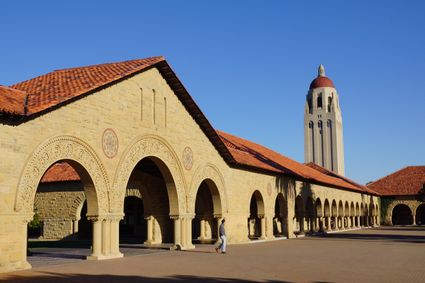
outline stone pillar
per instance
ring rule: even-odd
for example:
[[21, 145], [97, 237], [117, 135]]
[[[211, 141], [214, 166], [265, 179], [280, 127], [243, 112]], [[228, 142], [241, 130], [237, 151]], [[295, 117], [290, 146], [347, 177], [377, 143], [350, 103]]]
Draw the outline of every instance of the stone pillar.
[[207, 238], [206, 235], [206, 222], [205, 218], [201, 218], [200, 221], [200, 236], [198, 238], [201, 242]]
[[108, 218], [104, 218], [102, 222], [102, 255], [105, 256], [110, 254], [110, 222]]
[[72, 233], [76, 236], [77, 233], [78, 235], [79, 228], [78, 224], [79, 220], [77, 219], [78, 220], [73, 220], [73, 229]]
[[184, 250], [193, 249], [196, 247], [192, 244], [192, 222], [195, 216], [195, 214], [186, 214], [183, 220], [184, 221], [184, 225], [182, 225], [182, 226], [185, 231], [185, 239], [183, 245]]
[[115, 215], [110, 217], [110, 251], [111, 257], [117, 258], [119, 257], [123, 257], [123, 254], [120, 252], [119, 247], [119, 223], [120, 221], [123, 217], [123, 215]]
[[154, 220], [153, 216], [148, 216], [144, 218], [147, 220], [147, 238], [144, 244], [151, 245], [153, 242], [153, 234], [154, 224]]
[[181, 250], [182, 247], [181, 242], [181, 219], [179, 215], [171, 215], [170, 218], [173, 219], [174, 223], [174, 244], [172, 248], [173, 249], [177, 250]]
[[96, 216], [91, 216], [87, 217], [92, 223], [93, 230], [92, 235], [93, 233], [92, 244], [92, 253], [90, 256], [86, 256], [88, 260], [97, 260], [101, 258], [102, 256], [102, 224], [103, 218]]
[[266, 219], [264, 215], [260, 215], [262, 216], [259, 216], [261, 224], [261, 232], [260, 239], [266, 239]]

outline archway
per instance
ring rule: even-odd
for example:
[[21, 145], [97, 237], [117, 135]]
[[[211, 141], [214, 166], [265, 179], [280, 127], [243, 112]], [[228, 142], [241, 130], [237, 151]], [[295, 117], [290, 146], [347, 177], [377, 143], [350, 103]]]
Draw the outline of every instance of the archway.
[[210, 179], [206, 179], [201, 182], [196, 195], [195, 206], [195, 217], [192, 223], [192, 242], [205, 243], [212, 243], [218, 240], [219, 236], [218, 233], [219, 223], [222, 213], [221, 198], [216, 184]]
[[340, 199], [338, 206], [338, 212], [337, 225], [338, 229], [343, 229], [344, 225], [343, 220], [344, 216], [344, 212], [343, 203]]
[[355, 227], [355, 216], [356, 214], [355, 209], [354, 202], [351, 202], [350, 209], [350, 226], [351, 228]]
[[280, 237], [284, 236], [288, 237], [287, 226], [287, 206], [286, 201], [282, 193], [279, 193], [276, 198], [275, 203], [275, 212], [273, 220], [273, 235], [276, 237]]
[[330, 220], [331, 214], [330, 205], [328, 199], [325, 199], [324, 206], [324, 211], [325, 225], [324, 225], [326, 230], [330, 230], [331, 228]]
[[337, 218], [338, 214], [336, 201], [334, 200], [332, 201], [331, 214], [331, 225], [330, 225], [332, 230], [338, 229], [337, 228]]
[[324, 215], [322, 207], [322, 203], [320, 199], [321, 198], [317, 198], [315, 202], [315, 206], [316, 222], [317, 223], [316, 225], [319, 232], [321, 232], [324, 230], [323, 225], [324, 227], [323, 221], [323, 217]]
[[295, 233], [303, 234], [304, 232], [304, 205], [303, 198], [299, 195], [298, 195], [295, 200], [295, 220], [296, 228], [294, 232]]
[[263, 198], [260, 192], [257, 189], [252, 195], [250, 202], [250, 212], [248, 220], [248, 235], [249, 239], [265, 238], [265, 211]]
[[314, 232], [315, 228], [315, 207], [313, 199], [311, 197], [307, 197], [306, 204], [306, 211], [307, 225], [308, 230], [310, 233]]
[[[45, 262], [49, 265], [49, 258], [60, 257], [69, 257], [80, 259], [95, 257], [102, 253], [100, 245], [102, 239], [99, 239], [99, 234], [95, 237], [91, 223], [92, 217], [96, 217], [99, 215], [97, 194], [95, 187], [90, 175], [82, 165], [74, 160], [64, 159], [54, 163], [46, 169], [38, 183], [34, 201], [34, 218], [28, 225], [28, 261], [30, 262], [41, 253], [46, 258]], [[72, 253], [68, 247], [71, 241], [74, 249], [78, 249], [78, 256]], [[34, 238], [34, 229], [37, 228], [37, 223], [40, 230], [37, 239]], [[32, 247], [41, 245], [47, 248], [33, 250]], [[93, 245], [93, 253], [91, 253], [90, 246]]]
[[393, 208], [392, 213], [392, 224], [395, 225], [412, 225], [413, 223], [413, 219], [411, 210], [407, 205], [403, 204], [398, 204]]
[[144, 203], [142, 198], [135, 196], [127, 196], [124, 200], [124, 216], [120, 223], [120, 241], [127, 243], [143, 243], [147, 238], [147, 222], [144, 216]]
[[355, 225], [356, 227], [360, 227], [360, 207], [358, 202], [356, 202], [355, 220]]
[[348, 201], [345, 202], [344, 211], [344, 228], [348, 228], [349, 226], [349, 224], [350, 210]]
[[423, 203], [418, 206], [416, 210], [416, 215], [415, 220], [416, 218], [416, 224], [419, 225], [425, 225], [425, 203]]
[[126, 188], [126, 196], [124, 200], [124, 218], [121, 222], [120, 239], [120, 243], [127, 241], [144, 243], [149, 246], [162, 244], [171, 245], [174, 241], [173, 221], [170, 216], [170, 207], [177, 207], [177, 194], [175, 188], [174, 181], [166, 164], [160, 159], [156, 157], [150, 156], [142, 159], [136, 164], [131, 173]]

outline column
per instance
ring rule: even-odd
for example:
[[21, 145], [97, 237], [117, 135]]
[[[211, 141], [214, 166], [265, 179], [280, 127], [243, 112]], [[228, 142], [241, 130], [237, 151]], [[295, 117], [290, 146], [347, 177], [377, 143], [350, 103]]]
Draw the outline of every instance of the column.
[[174, 246], [171, 248], [178, 250], [182, 249], [181, 248], [181, 220], [179, 215], [173, 215], [169, 217], [174, 220]]
[[111, 257], [123, 257], [123, 254], [120, 252], [119, 247], [119, 223], [120, 221], [123, 217], [123, 215], [113, 215], [115, 216], [111, 216], [110, 221], [110, 251]]
[[200, 236], [197, 238], [202, 241], [201, 242], [206, 239], [206, 222], [205, 218], [202, 217], [200, 220]]
[[92, 246], [92, 254], [86, 258], [89, 260], [97, 260], [101, 257], [102, 253], [102, 223], [103, 219], [97, 216], [91, 216], [87, 218], [92, 222], [93, 231]]
[[110, 253], [110, 221], [108, 218], [104, 218], [102, 222], [102, 255], [105, 256], [109, 255]]
[[72, 233], [76, 236], [76, 233], [77, 235], [79, 230], [77, 229], [79, 228], [78, 224], [79, 220], [77, 219], [78, 220], [73, 220], [73, 229]]
[[259, 216], [261, 223], [261, 232], [260, 239], [265, 239], [266, 237], [266, 220], [264, 214], [263, 216]]
[[153, 234], [154, 224], [154, 220], [153, 216], [148, 216], [144, 218], [147, 220], [147, 238], [144, 244], [145, 244], [149, 245], [153, 243]]
[[185, 229], [185, 236], [184, 249], [188, 250], [189, 249], [194, 249], [195, 247], [192, 243], [192, 222], [195, 216], [195, 214], [186, 214], [184, 219], [185, 225], [183, 225], [183, 229]]

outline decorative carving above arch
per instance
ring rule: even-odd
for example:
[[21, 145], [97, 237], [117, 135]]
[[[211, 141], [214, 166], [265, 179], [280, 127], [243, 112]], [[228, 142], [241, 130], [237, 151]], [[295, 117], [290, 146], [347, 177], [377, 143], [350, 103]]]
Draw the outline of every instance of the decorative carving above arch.
[[[125, 197], [127, 185], [131, 174], [138, 163], [138, 162], [147, 157], [153, 157], [162, 161], [170, 172], [173, 182], [166, 182], [170, 200], [170, 214], [177, 215], [183, 212], [185, 198], [184, 197], [186, 185], [181, 164], [175, 152], [169, 144], [165, 140], [157, 136], [150, 135], [136, 138], [124, 153], [120, 161], [115, 177], [113, 188], [110, 195], [110, 204], [112, 212], [121, 213], [123, 210], [124, 197]], [[175, 191], [176, 199], [170, 198], [170, 191]]]
[[37, 188], [42, 177], [49, 167], [55, 163], [62, 160], [66, 160], [75, 162], [85, 169], [93, 184], [97, 202], [97, 209], [96, 213], [101, 214], [109, 212], [108, 194], [109, 186], [108, 177], [105, 169], [95, 152], [87, 143], [73, 136], [56, 136], [48, 139], [38, 146], [31, 155], [26, 164], [22, 172], [18, 186], [15, 201], [15, 211], [30, 214], [33, 212], [34, 201]]
[[188, 213], [194, 213], [195, 209], [196, 196], [199, 188], [201, 184], [204, 180], [211, 180], [216, 186], [218, 191], [221, 204], [221, 213], [226, 213], [228, 210], [228, 205], [227, 200], [228, 202], [227, 192], [226, 192], [224, 179], [218, 168], [212, 164], [208, 163], [197, 168], [195, 172], [191, 182], [189, 194], [187, 196]]

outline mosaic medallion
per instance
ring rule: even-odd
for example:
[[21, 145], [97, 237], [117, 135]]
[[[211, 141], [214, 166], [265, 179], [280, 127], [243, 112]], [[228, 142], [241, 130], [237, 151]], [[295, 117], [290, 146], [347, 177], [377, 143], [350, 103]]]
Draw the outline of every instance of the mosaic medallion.
[[182, 158], [183, 164], [186, 170], [191, 170], [191, 169], [193, 165], [193, 153], [190, 147], [185, 147], [185, 150], [184, 148]]
[[268, 183], [267, 186], [267, 192], [270, 197], [272, 193], [272, 187], [270, 183]]
[[109, 128], [104, 131], [102, 138], [102, 146], [104, 154], [109, 158], [114, 158], [118, 151], [118, 138], [116, 134], [112, 129]]

